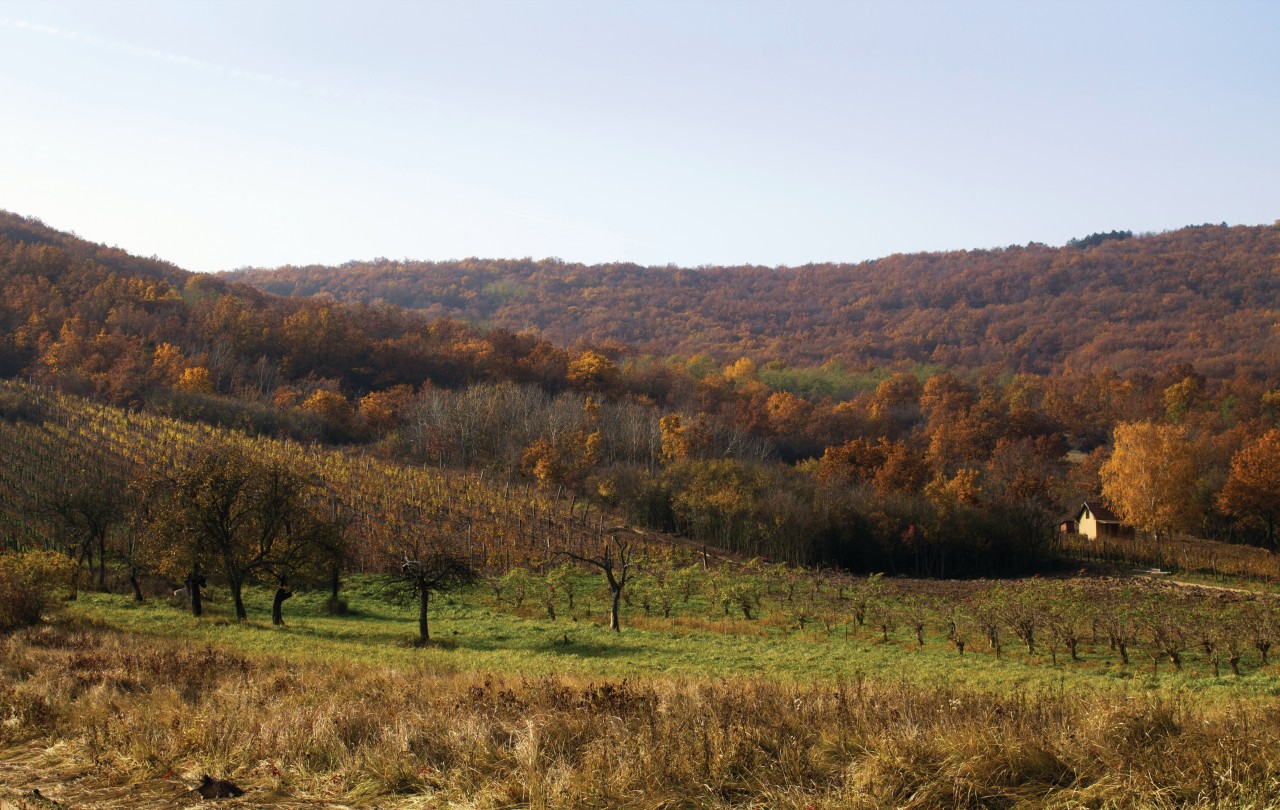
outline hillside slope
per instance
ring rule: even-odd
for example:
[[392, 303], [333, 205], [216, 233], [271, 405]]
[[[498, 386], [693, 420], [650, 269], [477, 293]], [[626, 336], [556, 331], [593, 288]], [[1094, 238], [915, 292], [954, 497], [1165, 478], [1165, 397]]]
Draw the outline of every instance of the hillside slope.
[[111, 272], [123, 275], [161, 279], [180, 286], [193, 274], [161, 259], [135, 256], [118, 247], [112, 247], [87, 241], [72, 233], [57, 231], [39, 220], [0, 210], [0, 241], [12, 244], [22, 244], [30, 248], [56, 248], [72, 261], [95, 264]]
[[268, 397], [281, 385], [296, 384], [306, 393], [325, 385], [360, 391], [429, 382], [450, 387], [488, 378], [555, 385], [563, 379], [567, 354], [533, 338], [484, 333], [455, 322], [436, 322], [415, 312], [276, 297], [242, 284], [183, 270], [160, 260], [138, 257], [52, 229], [38, 221], [0, 210], [0, 377], [26, 376], [122, 404], [136, 404], [157, 390], [176, 388], [254, 399]]
[[1207, 225], [1127, 239], [1084, 239], [1059, 249], [1039, 244], [999, 249], [898, 255], [859, 264], [821, 264], [790, 268], [738, 267], [642, 267], [631, 264], [581, 265], [552, 260], [468, 260], [445, 262], [399, 262], [383, 259], [331, 267], [312, 266], [236, 271], [225, 276], [277, 294], [305, 297], [327, 292], [342, 301], [383, 302], [513, 330], [535, 330], [556, 344], [620, 342], [654, 355], [707, 353], [723, 361], [741, 356], [813, 366], [834, 358], [854, 367], [910, 362], [969, 367], [992, 365], [1042, 373], [1107, 365], [1121, 370], [1189, 362], [1211, 378], [1241, 373], [1272, 376], [1280, 369], [1280, 351], [1274, 326], [1280, 301], [1280, 226], [1228, 227]]

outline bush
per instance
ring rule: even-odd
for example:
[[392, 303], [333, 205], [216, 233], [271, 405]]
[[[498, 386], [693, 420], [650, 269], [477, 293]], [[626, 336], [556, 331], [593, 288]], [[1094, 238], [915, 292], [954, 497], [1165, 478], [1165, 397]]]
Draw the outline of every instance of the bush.
[[37, 624], [46, 612], [69, 593], [76, 567], [73, 560], [60, 553], [44, 551], [0, 552], [0, 632]]
[[43, 420], [44, 416], [42, 406], [30, 396], [21, 390], [0, 390], [0, 420], [12, 422], [23, 421], [37, 423]]
[[264, 403], [241, 400], [228, 396], [190, 392], [161, 390], [153, 393], [148, 400], [148, 409], [159, 415], [181, 420], [200, 422], [214, 426], [243, 431], [255, 436], [286, 436], [302, 441], [316, 441], [324, 434], [324, 425], [316, 417], [298, 410], [282, 412]]

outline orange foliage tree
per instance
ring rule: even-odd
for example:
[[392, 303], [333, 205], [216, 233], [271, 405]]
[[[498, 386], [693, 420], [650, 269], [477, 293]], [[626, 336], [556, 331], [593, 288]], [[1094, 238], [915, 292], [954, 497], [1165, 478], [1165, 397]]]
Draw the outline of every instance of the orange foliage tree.
[[1195, 515], [1195, 461], [1193, 448], [1182, 428], [1173, 425], [1145, 422], [1118, 423], [1114, 432], [1114, 450], [1100, 470], [1103, 496], [1124, 522], [1150, 534], [1157, 542], [1173, 531], [1190, 525]]
[[1243, 448], [1232, 458], [1229, 476], [1218, 496], [1218, 507], [1231, 516], [1260, 519], [1266, 525], [1266, 546], [1277, 551], [1275, 528], [1280, 511], [1280, 429], [1272, 429], [1255, 441]]

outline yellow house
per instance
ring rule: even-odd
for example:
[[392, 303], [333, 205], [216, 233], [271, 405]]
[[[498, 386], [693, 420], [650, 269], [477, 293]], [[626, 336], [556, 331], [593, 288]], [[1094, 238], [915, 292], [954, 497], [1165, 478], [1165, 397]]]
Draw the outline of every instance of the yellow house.
[[1078, 533], [1095, 540], [1100, 537], [1130, 537], [1134, 536], [1134, 530], [1121, 522], [1120, 518], [1103, 505], [1096, 503], [1085, 502], [1077, 513], [1075, 519]]

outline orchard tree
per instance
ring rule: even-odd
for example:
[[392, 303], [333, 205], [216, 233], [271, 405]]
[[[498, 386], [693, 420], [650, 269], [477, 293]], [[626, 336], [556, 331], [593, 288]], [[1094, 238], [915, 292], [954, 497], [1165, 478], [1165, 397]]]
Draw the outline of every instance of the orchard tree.
[[899, 614], [905, 624], [909, 627], [913, 634], [918, 648], [923, 648], [925, 641], [925, 627], [934, 615], [934, 607], [928, 597], [912, 595], [899, 601]]
[[514, 567], [506, 572], [503, 576], [504, 590], [508, 595], [514, 607], [519, 610], [537, 584], [534, 575], [528, 570], [522, 567]]
[[157, 491], [152, 485], [153, 479], [145, 474], [131, 480], [126, 490], [126, 497], [130, 505], [128, 522], [123, 531], [116, 532], [109, 549], [111, 556], [128, 571], [134, 602], [143, 602], [144, 598], [139, 579], [140, 575], [155, 572], [162, 557], [157, 551], [149, 536], [148, 527], [151, 522], [150, 512], [153, 498]]
[[555, 620], [555, 601], [558, 595], [563, 597], [571, 618], [575, 609], [576, 585], [576, 569], [572, 563], [565, 562], [548, 570], [545, 575], [545, 592], [546, 608], [550, 619]]
[[1280, 429], [1272, 429], [1257, 440], [1238, 451], [1232, 459], [1229, 476], [1218, 496], [1218, 506], [1224, 513], [1243, 518], [1254, 518], [1265, 524], [1267, 548], [1277, 552], [1276, 523], [1280, 513]]
[[280, 553], [271, 556], [262, 568], [276, 583], [272, 606], [272, 624], [278, 626], [284, 626], [282, 607], [285, 601], [293, 596], [292, 583], [297, 581], [310, 582], [326, 581], [330, 588], [330, 596], [326, 603], [326, 609], [333, 613], [345, 612], [345, 605], [338, 597], [342, 567], [350, 550], [345, 533], [345, 523], [337, 519], [323, 519], [318, 512], [308, 511], [295, 542], [285, 544]]
[[943, 616], [944, 622], [943, 626], [947, 639], [954, 647], [960, 656], [964, 655], [968, 640], [975, 627], [975, 619], [962, 603], [956, 603], [948, 605]]
[[582, 555], [567, 551], [561, 553], [575, 561], [596, 567], [604, 574], [609, 588], [611, 600], [610, 621], [610, 630], [620, 633], [620, 603], [624, 588], [631, 579], [634, 572], [634, 548], [630, 542], [619, 540], [616, 536], [612, 536], [602, 544], [595, 556]]
[[238, 620], [247, 618], [242, 595], [244, 584], [260, 574], [272, 574], [278, 579], [308, 562], [332, 533], [331, 525], [310, 506], [309, 498], [320, 488], [320, 482], [280, 460], [260, 458], [231, 444], [215, 444], [204, 449], [172, 479], [161, 483], [161, 495], [152, 509], [152, 536], [174, 544], [169, 556], [184, 570], [193, 601], [193, 613], [198, 614], [196, 595], [206, 569], [219, 570], [231, 591]]
[[1106, 633], [1110, 649], [1119, 655], [1122, 664], [1127, 666], [1130, 662], [1129, 649], [1136, 644], [1140, 612], [1137, 607], [1139, 596], [1137, 590], [1131, 586], [1125, 586], [1118, 589], [1104, 591], [1095, 606], [1098, 625]]
[[465, 558], [455, 552], [448, 543], [440, 539], [430, 540], [424, 538], [413, 544], [413, 549], [404, 551], [403, 561], [397, 569], [391, 572], [393, 579], [400, 587], [412, 592], [418, 604], [419, 643], [424, 644], [430, 641], [428, 617], [429, 599], [434, 594], [441, 593], [471, 584], [477, 579], [476, 571], [468, 565]]
[[1182, 427], [1146, 422], [1119, 423], [1114, 430], [1114, 447], [1111, 457], [1101, 467], [1102, 495], [1124, 522], [1150, 535], [1157, 543], [1173, 531], [1191, 524], [1194, 518], [1196, 466], [1193, 448]]
[[125, 482], [102, 466], [97, 464], [70, 467], [66, 475], [44, 500], [41, 508], [52, 520], [58, 533], [73, 555], [92, 569], [95, 553], [97, 557], [97, 589], [105, 590], [106, 559], [108, 552], [108, 537], [117, 526], [125, 521], [128, 515], [126, 500], [122, 497], [126, 490]]
[[1046, 620], [1046, 595], [1040, 581], [1033, 579], [1023, 583], [1018, 587], [1009, 589], [1004, 597], [999, 602], [1002, 608], [1004, 622], [1022, 642], [1028, 655], [1035, 655], [1036, 649], [1037, 637]]

